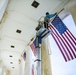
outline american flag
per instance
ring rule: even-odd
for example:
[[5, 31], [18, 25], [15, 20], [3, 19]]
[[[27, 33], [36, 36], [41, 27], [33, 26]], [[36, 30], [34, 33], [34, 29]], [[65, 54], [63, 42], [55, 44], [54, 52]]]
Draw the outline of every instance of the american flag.
[[36, 57], [36, 38], [30, 45], [31, 48], [35, 57]]
[[25, 53], [24, 51], [23, 56], [24, 62], [26, 58], [26, 51]]
[[51, 21], [52, 25], [51, 23], [48, 28], [50, 29], [48, 30], [52, 30], [52, 34], [51, 32], [53, 39], [54, 37], [54, 39], [60, 50], [66, 62], [74, 59], [75, 57], [76, 59], [76, 39], [73, 35], [69, 30], [58, 16], [57, 14], [56, 16], [52, 22]]
[[34, 75], [34, 64], [32, 64], [32, 75]]

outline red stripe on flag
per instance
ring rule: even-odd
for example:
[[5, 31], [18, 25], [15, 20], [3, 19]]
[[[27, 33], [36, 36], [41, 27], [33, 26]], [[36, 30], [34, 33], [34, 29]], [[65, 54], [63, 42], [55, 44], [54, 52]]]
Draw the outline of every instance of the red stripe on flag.
[[36, 56], [36, 49], [33, 43], [30, 45], [30, 46], [33, 52], [34, 56]]
[[34, 65], [32, 65], [32, 75], [34, 75]]
[[[61, 47], [59, 42], [58, 41], [58, 40], [54, 34], [52, 29], [51, 26], [49, 27], [52, 31], [52, 34], [51, 34], [53, 37], [59, 48], [65, 60], [66, 62], [67, 60], [67, 59]], [[65, 52], [67, 55], [66, 51]]]
[[76, 44], [74, 43], [73, 42], [68, 36], [70, 35], [67, 34], [67, 30], [65, 35], [68, 40], [76, 52], [76, 49], [74, 45]]
[[[73, 52], [71, 53], [72, 54], [72, 59], [74, 59], [74, 57], [76, 57], [75, 52], [73, 50], [75, 50], [74, 47], [71, 46], [72, 45], [72, 42], [68, 39], [68, 37], [66, 37], [67, 38], [67, 41], [64, 36], [66, 36], [66, 34], [62, 35], [68, 46], [69, 46], [71, 52]], [[75, 56], [73, 57], [73, 55]], [[72, 53], [73, 53], [73, 54]]]
[[[68, 37], [73, 40], [72, 41], [74, 41], [74, 38], [72, 39], [72, 36], [71, 35], [69, 35], [69, 33], [67, 34], [67, 32], [64, 33], [64, 34], [60, 35], [59, 32], [55, 29], [55, 27], [53, 27], [53, 25], [51, 25], [49, 26], [50, 30], [52, 30], [52, 35], [57, 44], [65, 60], [66, 61], [76, 58], [76, 55], [74, 51], [75, 47], [73, 48], [74, 45], [72, 44], [72, 42], [70, 41], [69, 40], [66, 35], [69, 35]], [[74, 42], [75, 45], [75, 42]], [[69, 36], [70, 36], [70, 37]], [[68, 39], [68, 40], [67, 39]], [[58, 41], [57, 41], [58, 40]]]
[[[68, 29], [67, 33], [68, 35], [72, 40], [75, 45], [76, 45], [75, 40], [76, 42], [76, 38], [72, 35], [70, 31]], [[76, 50], [76, 49], [75, 48], [75, 50]]]
[[[55, 30], [55, 28], [53, 27], [54, 32], [55, 31], [55, 34], [62, 48], [63, 48], [64, 51], [65, 52], [68, 59], [67, 60], [70, 60], [69, 54], [70, 54], [71, 57], [73, 56], [71, 55], [70, 51], [68, 49], [67, 45], [65, 43], [62, 37], [61, 38], [57, 31]], [[65, 45], [65, 46], [64, 46]], [[69, 53], [69, 54], [68, 54]]]
[[66, 40], [64, 36], [66, 36], [64, 35], [66, 34], [62, 35], [64, 40], [66, 41], [66, 44], [63, 44], [67, 46], [67, 49], [72, 59], [74, 59], [72, 53], [70, 52], [70, 48], [73, 53], [73, 51], [67, 40]]

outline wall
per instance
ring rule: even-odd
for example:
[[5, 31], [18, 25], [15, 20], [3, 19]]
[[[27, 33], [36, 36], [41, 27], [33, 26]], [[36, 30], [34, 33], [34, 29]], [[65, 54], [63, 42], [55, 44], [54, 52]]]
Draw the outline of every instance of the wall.
[[69, 13], [71, 13], [74, 20], [76, 26], [76, 0], [70, 0], [70, 2], [64, 7], [66, 11], [67, 10], [71, 12]]

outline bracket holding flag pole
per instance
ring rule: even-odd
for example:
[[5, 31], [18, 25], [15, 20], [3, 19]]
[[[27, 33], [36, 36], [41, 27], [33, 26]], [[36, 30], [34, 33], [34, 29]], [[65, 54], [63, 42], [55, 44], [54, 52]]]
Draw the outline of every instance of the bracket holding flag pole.
[[46, 37], [50, 34], [50, 30], [47, 29], [42, 27], [43, 28], [41, 28], [37, 31], [36, 36], [38, 36], [38, 41], [41, 45], [42, 42], [42, 40], [45, 36]]

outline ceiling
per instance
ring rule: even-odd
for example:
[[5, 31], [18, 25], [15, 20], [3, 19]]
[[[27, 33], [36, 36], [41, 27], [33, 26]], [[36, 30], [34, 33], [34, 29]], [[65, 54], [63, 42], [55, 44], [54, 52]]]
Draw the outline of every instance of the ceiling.
[[[4, 20], [2, 24], [0, 25], [2, 25], [0, 31], [0, 51], [1, 55], [0, 53], [1, 57], [0, 55], [1, 58], [0, 58], [3, 62], [4, 64], [7, 68], [7, 69], [11, 70], [13, 69], [17, 69], [19, 65], [19, 60], [21, 57], [22, 52], [25, 50], [27, 50], [27, 46], [31, 39], [32, 38], [36, 35], [36, 33], [35, 28], [36, 28], [38, 24], [38, 20], [43, 16], [45, 16], [45, 14], [47, 11], [51, 13], [54, 13], [60, 11], [66, 4], [69, 0], [44, 0], [46, 1], [42, 0], [37, 0], [38, 3], [39, 1], [39, 6], [36, 8], [32, 7], [31, 4], [32, 4], [34, 0], [10, 0], [7, 7], [4, 17]], [[19, 33], [20, 32], [22, 33]]]

